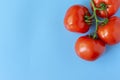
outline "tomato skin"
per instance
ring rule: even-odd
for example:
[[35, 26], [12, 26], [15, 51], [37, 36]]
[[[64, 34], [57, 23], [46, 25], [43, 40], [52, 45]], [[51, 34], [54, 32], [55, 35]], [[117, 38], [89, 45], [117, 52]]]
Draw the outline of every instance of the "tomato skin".
[[93, 0], [96, 7], [99, 8], [100, 8], [100, 4], [103, 3], [105, 3], [107, 7], [106, 11], [104, 10], [100, 10], [102, 11], [97, 10], [97, 14], [98, 16], [103, 18], [110, 17], [115, 14], [118, 10], [120, 6], [120, 0]]
[[84, 17], [85, 15], [90, 16], [90, 14], [87, 8], [81, 5], [75, 5], [71, 6], [67, 11], [64, 19], [64, 24], [66, 29], [72, 32], [83, 33], [87, 32], [89, 30], [90, 24], [87, 24], [85, 21]]
[[105, 45], [105, 43], [99, 39], [95, 39], [91, 38], [88, 36], [84, 36], [79, 38], [78, 39], [76, 42], [75, 46], [75, 50], [78, 56], [83, 59], [89, 61], [93, 61], [97, 59], [102, 55], [106, 48]]
[[105, 42], [110, 45], [112, 45], [116, 44], [120, 42], [120, 18], [115, 16], [114, 16], [110, 18], [109, 17], [109, 21], [106, 25], [102, 26], [100, 25], [98, 28], [98, 32], [97, 32], [99, 37]]
[[120, 7], [120, 0], [119, 0], [118, 4], [119, 2], [119, 9]]

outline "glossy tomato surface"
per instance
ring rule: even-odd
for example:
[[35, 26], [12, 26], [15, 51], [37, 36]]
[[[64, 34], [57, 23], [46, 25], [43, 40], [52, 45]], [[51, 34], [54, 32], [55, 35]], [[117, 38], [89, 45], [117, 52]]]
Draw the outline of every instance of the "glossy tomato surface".
[[93, 61], [100, 57], [103, 53], [105, 50], [105, 43], [98, 39], [94, 39], [89, 37], [90, 36], [85, 36], [78, 38], [78, 40], [76, 42], [75, 46], [75, 50], [78, 56], [83, 59], [89, 61]]
[[85, 6], [79, 5], [74, 5], [70, 7], [67, 11], [65, 15], [64, 22], [64, 26], [65, 24], [66, 29], [72, 32], [84, 33], [88, 31], [90, 26], [90, 24], [86, 23], [85, 20], [85, 16], [90, 16], [90, 14], [88, 10]]
[[115, 16], [110, 18], [108, 23], [106, 25], [102, 26], [103, 25], [99, 26], [98, 30], [98, 34], [101, 39], [105, 42], [110, 45], [112, 45], [116, 44], [120, 42], [120, 18]]
[[100, 6], [103, 2], [106, 6], [106, 10], [99, 10], [101, 11], [97, 10], [97, 15], [104, 18], [105, 17], [110, 17], [115, 14], [118, 10], [120, 5], [120, 0], [93, 0], [96, 7], [99, 8], [100, 8]]

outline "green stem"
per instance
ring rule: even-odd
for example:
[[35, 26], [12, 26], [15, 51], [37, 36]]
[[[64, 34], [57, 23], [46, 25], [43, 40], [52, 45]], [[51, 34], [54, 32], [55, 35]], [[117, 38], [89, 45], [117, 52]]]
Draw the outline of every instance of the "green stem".
[[95, 14], [93, 12], [92, 16], [88, 17], [88, 19], [93, 19]]
[[96, 12], [97, 9], [94, 4], [93, 0], [91, 0], [91, 5], [92, 3], [94, 17], [95, 18], [96, 28], [93, 36], [94, 40], [97, 36], [97, 33], [96, 35], [98, 28], [98, 22], [100, 22], [97, 17]]
[[[96, 39], [97, 37], [98, 24], [101, 23], [105, 24], [104, 25], [108, 23], [108, 18], [103, 19], [105, 20], [100, 20], [98, 19], [96, 11], [99, 10], [100, 11], [101, 10], [105, 10], [107, 8], [105, 4], [103, 3], [101, 3], [101, 8], [97, 8], [94, 3], [93, 0], [91, 0], [91, 4], [93, 8], [93, 15], [91, 17], [87, 16], [85, 17], [88, 19], [93, 19], [94, 17], [95, 21], [96, 27], [95, 31], [93, 35], [93, 39]], [[86, 22], [88, 22], [87, 20]]]

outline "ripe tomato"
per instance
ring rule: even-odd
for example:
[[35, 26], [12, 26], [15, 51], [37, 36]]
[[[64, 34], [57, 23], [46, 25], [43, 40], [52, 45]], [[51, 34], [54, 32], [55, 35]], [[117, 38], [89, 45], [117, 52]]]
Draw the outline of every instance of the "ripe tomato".
[[79, 38], [78, 39], [75, 45], [75, 50], [78, 56], [85, 60], [89, 61], [93, 61], [100, 57], [102, 55], [106, 48], [105, 45], [105, 43], [99, 39], [94, 39], [88, 36], [84, 36]]
[[98, 36], [105, 42], [110, 45], [112, 45], [116, 44], [120, 42], [120, 18], [119, 18], [115, 16], [110, 18], [109, 17], [109, 22], [105, 25], [103, 27], [101, 24], [98, 28]]
[[72, 32], [84, 33], [88, 31], [89, 30], [90, 24], [86, 22], [85, 21], [85, 16], [90, 16], [90, 14], [87, 8], [81, 5], [75, 5], [71, 7], [67, 10], [64, 20], [64, 24], [66, 28], [67, 29]]
[[105, 8], [107, 9], [104, 10], [97, 10], [97, 15], [103, 18], [107, 17], [111, 17], [113, 15], [118, 11], [120, 4], [120, 0], [93, 0], [96, 7], [99, 8], [104, 5], [101, 4], [105, 4], [104, 7]]
[[[119, 5], [120, 3], [120, 1], [120, 0], [119, 1]], [[120, 4], [119, 6], [120, 9]]]

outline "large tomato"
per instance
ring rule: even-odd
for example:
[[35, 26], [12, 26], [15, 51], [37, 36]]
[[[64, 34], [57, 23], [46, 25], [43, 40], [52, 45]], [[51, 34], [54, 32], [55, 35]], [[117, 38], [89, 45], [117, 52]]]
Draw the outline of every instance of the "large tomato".
[[64, 24], [66, 28], [67, 29], [72, 32], [84, 33], [88, 31], [90, 26], [90, 20], [88, 23], [84, 20], [86, 20], [85, 16], [90, 16], [90, 14], [87, 8], [81, 5], [75, 5], [71, 7], [67, 10], [64, 20]]
[[110, 17], [115, 14], [118, 10], [120, 6], [120, 0], [93, 0], [96, 7], [99, 8], [102, 6], [103, 8], [104, 6], [104, 10], [97, 10], [97, 15], [103, 18], [108, 17]]
[[120, 42], [120, 18], [115, 16], [110, 18], [108, 23], [107, 24], [102, 26], [101, 24], [98, 28], [98, 36], [105, 42], [110, 45], [112, 45], [116, 44]]
[[75, 50], [78, 56], [83, 59], [89, 61], [93, 61], [100, 57], [102, 55], [106, 48], [105, 45], [105, 43], [99, 39], [94, 39], [88, 36], [84, 36], [79, 38], [78, 39], [75, 45]]

